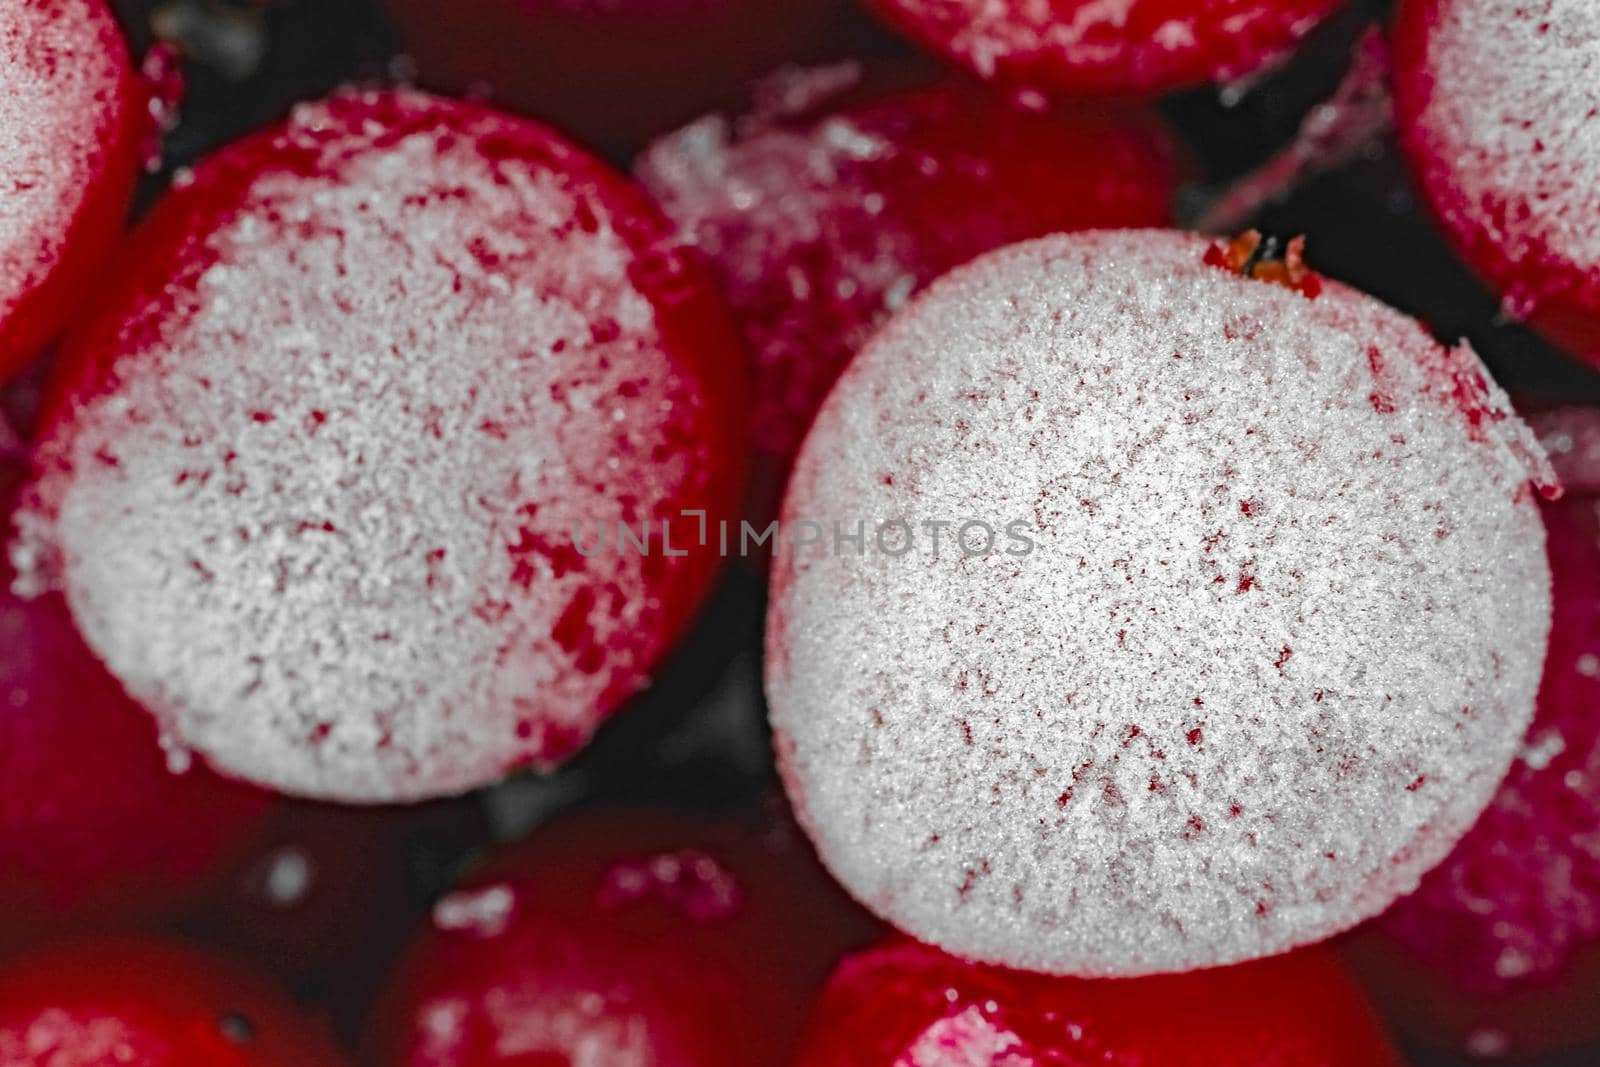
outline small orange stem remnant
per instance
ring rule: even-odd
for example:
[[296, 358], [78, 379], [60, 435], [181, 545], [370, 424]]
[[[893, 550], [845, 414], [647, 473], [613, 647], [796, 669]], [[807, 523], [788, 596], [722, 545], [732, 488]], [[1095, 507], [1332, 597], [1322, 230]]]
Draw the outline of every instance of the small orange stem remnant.
[[1301, 236], [1290, 239], [1280, 257], [1276, 239], [1266, 238], [1258, 230], [1250, 229], [1232, 238], [1215, 242], [1206, 252], [1205, 263], [1228, 270], [1246, 277], [1289, 288], [1313, 300], [1320, 294], [1322, 285], [1320, 277], [1306, 265], [1304, 258], [1305, 237]]

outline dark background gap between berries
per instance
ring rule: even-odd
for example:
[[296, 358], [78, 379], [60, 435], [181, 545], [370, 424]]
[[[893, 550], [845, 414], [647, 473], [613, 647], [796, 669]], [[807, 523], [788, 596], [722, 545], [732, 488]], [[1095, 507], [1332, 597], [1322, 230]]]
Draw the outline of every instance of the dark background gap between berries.
[[[328, 823], [326, 848], [335, 856], [358, 833], [378, 870], [365, 884], [390, 886], [376, 898], [342, 904], [388, 918], [345, 931], [358, 966], [314, 973], [253, 917], [260, 883], [289, 853], [268, 846], [236, 880], [239, 893], [179, 922], [180, 929], [253, 958], [288, 980], [298, 995], [323, 1006], [351, 1034], [366, 1010], [363, 995], [400, 947], [404, 931], [453, 880], [467, 861], [492, 841], [513, 839], [557, 810], [588, 799], [713, 809], [750, 808], [773, 781], [758, 679], [765, 582], [751, 568], [731, 567], [687, 639], [633, 714], [619, 715], [584, 754], [555, 776], [515, 780], [470, 798], [424, 805], [404, 812], [351, 812], [300, 804]], [[161, 35], [185, 44], [187, 89], [179, 123], [167, 136], [161, 164], [141, 184], [139, 204], [147, 205], [176, 172], [224, 143], [343, 83], [407, 80], [412, 70], [377, 0], [115, 0], [136, 55]], [[1271, 235], [1307, 234], [1311, 264], [1419, 317], [1443, 338], [1467, 337], [1509, 392], [1530, 402], [1600, 403], [1600, 376], [1500, 315], [1498, 303], [1453, 255], [1423, 212], [1393, 144], [1385, 140], [1353, 162], [1305, 184], [1261, 213], [1255, 224]], [[1330, 93], [1348, 64], [1351, 44], [1369, 23], [1390, 13], [1387, 0], [1359, 0], [1317, 31], [1293, 65], [1234, 90], [1195, 90], [1162, 104], [1199, 164], [1204, 183], [1186, 193], [1184, 207], [1260, 162], [1289, 140], [1308, 110]], [[920, 63], [910, 47], [853, 11], [836, 28], [840, 54], [893, 62]], [[1600, 1049], [1542, 1062], [1573, 1065], [1595, 1063]], [[614, 164], [627, 165], [630, 145], [602, 145]], [[1412, 1061], [1424, 1065], [1455, 1062], [1413, 1050]]]

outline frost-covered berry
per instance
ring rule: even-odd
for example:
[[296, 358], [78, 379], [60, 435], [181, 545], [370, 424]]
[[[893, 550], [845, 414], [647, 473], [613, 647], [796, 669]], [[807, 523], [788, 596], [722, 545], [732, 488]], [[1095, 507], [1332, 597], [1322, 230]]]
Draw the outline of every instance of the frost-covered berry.
[[139, 164], [140, 142], [147, 120], [139, 110], [138, 92], [121, 33], [103, 0], [0, 0], [0, 379], [19, 369], [82, 305], [86, 289], [117, 234]]
[[128, 691], [153, 711], [172, 744], [193, 749], [226, 773], [288, 792], [349, 801], [395, 801], [468, 790], [522, 765], [551, 766], [571, 755], [618, 705], [643, 685], [696, 606], [717, 561], [697, 535], [738, 497], [740, 355], [730, 324], [704, 278], [665, 236], [665, 225], [631, 184], [541, 127], [479, 107], [409, 92], [347, 94], [298, 108], [287, 124], [223, 149], [161, 203], [131, 238], [116, 287], [70, 346], [57, 392], [64, 397], [44, 435], [30, 528], [17, 557], [63, 585], [80, 628]]
[[[1171, 138], [1155, 117], [1146, 113], [1034, 114], [1007, 108], [969, 90], [943, 84], [842, 107], [817, 99], [799, 116], [758, 112], [737, 122], [711, 116], [653, 144], [640, 159], [635, 171], [663, 209], [712, 263], [744, 335], [754, 372], [753, 442], [781, 479], [822, 400], [848, 360], [892, 312], [933, 278], [983, 252], [1046, 233], [1095, 227], [1164, 225], [1170, 218], [1179, 169]], [[854, 85], [848, 69], [814, 71], [814, 80], [835, 76], [840, 90]]]
[[1099, 0], [870, 0], [884, 17], [923, 45], [982, 76], [1015, 85], [1072, 95], [1143, 96], [1242, 78], [1286, 57], [1319, 22], [1340, 6], [1343, 0], [1124, 0], [1110, 5]]
[[327, 1039], [297, 1015], [282, 995], [225, 963], [175, 943], [133, 940], [79, 943], [9, 960], [0, 966], [0, 1063], [13, 1067], [339, 1067], [345, 1060]]
[[736, 98], [746, 83], [785, 63], [821, 59], [850, 7], [838, 0], [403, 0], [385, 0], [424, 84], [487, 92], [496, 101], [550, 123], [584, 143], [619, 152], [632, 152], [644, 141]]
[[[1393, 970], [1393, 954], [1409, 956], [1426, 974], [1426, 988], [1436, 993], [1416, 1014], [1400, 1013], [1413, 1027], [1479, 1053], [1527, 1053], [1600, 1035], [1592, 1009], [1600, 978], [1600, 853], [1595, 834], [1600, 822], [1600, 496], [1595, 495], [1600, 463], [1579, 444], [1600, 434], [1600, 411], [1567, 408], [1532, 419], [1569, 494], [1543, 506], [1553, 581], [1553, 627], [1536, 716], [1511, 771], [1483, 816], [1444, 862], [1425, 877], [1418, 891], [1390, 908], [1374, 926], [1389, 948], [1384, 965]], [[1585, 1006], [1574, 1013], [1553, 1010], [1568, 986]], [[1439, 1001], [1477, 1001], [1454, 1019], [1437, 1010]], [[1538, 1001], [1546, 1010], [1526, 1019], [1518, 1001]]]
[[1600, 167], [1600, 7], [1587, 0], [1407, 0], [1401, 6], [1395, 37], [1396, 107], [1400, 136], [1429, 204], [1461, 254], [1504, 299], [1505, 307], [1577, 354], [1600, 364]]
[[[201, 767], [173, 774], [148, 716], [126, 695], [83, 643], [59, 594], [25, 601], [11, 593], [12, 573], [0, 558], [0, 943], [67, 925], [119, 923], [167, 909], [209, 882], [257, 828], [271, 802], [265, 793], [223, 781]], [[0, 456], [0, 544], [9, 532], [9, 499], [22, 474], [21, 464]]]
[[887, 325], [843, 375], [803, 446], [782, 512], [790, 529], [816, 536], [777, 563], [767, 635], [767, 687], [781, 766], [795, 806], [830, 868], [859, 899], [912, 935], [972, 959], [1061, 974], [1134, 975], [1226, 964], [1317, 941], [1380, 911], [1445, 854], [1488, 802], [1531, 717], [1550, 619], [1549, 578], [1530, 473], [1541, 466], [1537, 445], [1468, 349], [1444, 349], [1408, 317], [1307, 271], [1292, 248], [1285, 262], [1233, 261], [1242, 249], [1165, 231], [1103, 231], [1017, 244], [950, 273]]
[[793, 827], [700, 820], [657, 810], [590, 812], [562, 817], [478, 872], [435, 906], [432, 925], [412, 947], [372, 1023], [370, 1061], [402, 1067], [520, 1067], [525, 1064], [637, 1064], [652, 1067], [787, 1067], [811, 1001], [839, 955], [879, 936], [874, 924], [829, 881]]
[[844, 959], [818, 1001], [797, 1067], [1216, 1067], [1397, 1067], [1401, 1062], [1355, 983], [1327, 951], [1314, 949], [1222, 970], [1112, 982], [1042, 976], [970, 964], [911, 941], [892, 941]]

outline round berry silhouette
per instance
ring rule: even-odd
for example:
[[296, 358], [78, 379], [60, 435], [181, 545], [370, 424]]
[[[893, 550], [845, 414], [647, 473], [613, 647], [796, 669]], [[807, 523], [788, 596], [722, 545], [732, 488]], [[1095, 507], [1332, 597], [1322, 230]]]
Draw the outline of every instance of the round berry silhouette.
[[1600, 10], [1585, 0], [1558, 0], [1533, 6], [1509, 0], [1408, 0], [1400, 6], [1394, 46], [1396, 110], [1400, 137], [1428, 203], [1462, 256], [1504, 300], [1506, 309], [1583, 358], [1600, 364], [1600, 229], [1593, 222], [1600, 213], [1600, 81], [1594, 56], [1600, 37]]
[[1550, 621], [1549, 578], [1533, 484], [1542, 453], [1468, 349], [1444, 349], [1409, 318], [1305, 269], [1296, 241], [1279, 261], [1249, 239], [1224, 245], [1165, 231], [1094, 231], [1018, 244], [949, 273], [888, 324], [842, 376], [803, 446], [783, 509], [787, 537], [774, 567], [765, 676], [781, 769], [797, 811], [831, 870], [856, 897], [906, 932], [968, 959], [1065, 975], [1132, 976], [1235, 963], [1319, 941], [1381, 911], [1449, 851], [1489, 801], [1531, 717]]
[[724, 310], [638, 191], [544, 128], [472, 105], [404, 91], [346, 94], [298, 108], [288, 123], [220, 151], [160, 204], [129, 241], [120, 284], [68, 345], [19, 558], [64, 587], [80, 629], [128, 690], [155, 714], [171, 746], [191, 749], [228, 774], [290, 793], [353, 802], [399, 801], [466, 791], [522, 766], [550, 767], [567, 759], [648, 678], [695, 610], [718, 562], [703, 531], [739, 497], [741, 358]]
[[421, 1067], [485, 1067], [542, 1062], [646, 1063], [656, 1067], [787, 1067], [808, 1007], [839, 955], [874, 938], [875, 927], [823, 874], [801, 836], [790, 826], [697, 819], [660, 810], [589, 812], [561, 817], [479, 871], [435, 908], [432, 925], [411, 949], [371, 1029], [370, 1062]]
[[1111, 6], [1090, 0], [870, 0], [885, 18], [922, 45], [980, 76], [1031, 89], [1080, 96], [1146, 96], [1243, 78], [1287, 57], [1311, 30], [1341, 5], [1342, 0], [1128, 0]]
[[145, 119], [124, 41], [109, 8], [100, 0], [5, 0], [0, 6], [0, 169], [6, 183], [0, 202], [0, 380], [18, 370], [85, 304], [88, 287], [117, 235], [138, 168]]

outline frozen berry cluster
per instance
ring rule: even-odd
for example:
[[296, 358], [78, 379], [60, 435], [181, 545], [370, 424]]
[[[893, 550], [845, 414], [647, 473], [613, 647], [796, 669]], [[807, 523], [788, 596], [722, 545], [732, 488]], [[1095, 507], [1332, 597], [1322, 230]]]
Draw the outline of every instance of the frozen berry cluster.
[[[389, 0], [381, 14], [299, 0], [201, 4], [0, 0], [0, 1067], [1394, 1067], [1488, 1059], [1581, 1064], [1600, 1055], [1600, 15], [1590, 0], [807, 0]], [[1446, 287], [1356, 236], [1376, 231], [1431, 249]]]

